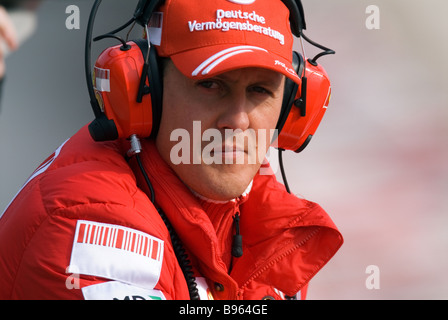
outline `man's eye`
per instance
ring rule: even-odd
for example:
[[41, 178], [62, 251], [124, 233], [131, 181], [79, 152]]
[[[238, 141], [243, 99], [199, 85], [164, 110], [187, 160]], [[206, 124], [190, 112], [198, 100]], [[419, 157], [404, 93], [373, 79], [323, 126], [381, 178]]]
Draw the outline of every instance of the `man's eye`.
[[253, 92], [262, 94], [266, 94], [271, 95], [272, 93], [271, 91], [263, 87], [259, 86], [254, 86], [250, 88], [250, 91]]
[[203, 81], [201, 81], [197, 84], [200, 86], [207, 89], [217, 89], [219, 88], [219, 84], [215, 81], [207, 80]]

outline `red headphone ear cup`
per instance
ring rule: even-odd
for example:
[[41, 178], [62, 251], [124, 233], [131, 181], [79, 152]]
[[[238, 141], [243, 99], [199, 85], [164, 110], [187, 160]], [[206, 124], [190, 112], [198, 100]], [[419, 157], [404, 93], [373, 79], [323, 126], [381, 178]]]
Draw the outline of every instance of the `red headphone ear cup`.
[[[130, 48], [126, 49], [121, 45], [111, 47], [102, 52], [95, 63], [94, 74], [94, 84], [96, 96], [100, 106], [106, 117], [114, 122], [118, 133], [118, 138], [127, 138], [134, 134], [141, 137], [146, 137], [150, 136], [153, 124], [152, 103], [150, 94], [143, 95], [142, 102], [137, 102], [137, 96], [144, 64], [144, 58], [141, 50], [137, 44], [133, 42], [129, 42]], [[149, 86], [149, 82], [146, 79], [146, 85]]]
[[[318, 127], [326, 111], [330, 99], [331, 87], [328, 76], [322, 66], [318, 65], [315, 66], [306, 61], [307, 92], [306, 93], [306, 114], [303, 115], [301, 108], [293, 104], [290, 110], [284, 125], [278, 136], [276, 147], [280, 149], [289, 150], [300, 152], [307, 146]], [[300, 100], [302, 87], [299, 88], [295, 101]]]
[[[298, 89], [298, 84], [288, 78], [286, 78], [283, 98], [281, 110], [277, 124], [276, 128], [280, 133], [286, 121], [292, 107], [294, 103], [297, 99]], [[294, 69], [298, 75], [302, 75], [304, 66], [304, 61], [303, 56], [299, 53], [293, 50], [293, 55], [292, 64]]]

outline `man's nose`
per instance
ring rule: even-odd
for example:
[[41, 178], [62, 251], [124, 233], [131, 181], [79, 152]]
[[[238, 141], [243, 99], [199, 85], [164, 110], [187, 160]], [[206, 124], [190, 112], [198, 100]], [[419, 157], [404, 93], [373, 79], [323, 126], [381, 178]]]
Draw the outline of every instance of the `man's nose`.
[[240, 129], [244, 131], [248, 129], [250, 122], [249, 118], [250, 104], [248, 100], [245, 92], [240, 92], [236, 93], [232, 93], [226, 101], [223, 107], [223, 111], [218, 119], [217, 125], [219, 129], [231, 129], [233, 130]]

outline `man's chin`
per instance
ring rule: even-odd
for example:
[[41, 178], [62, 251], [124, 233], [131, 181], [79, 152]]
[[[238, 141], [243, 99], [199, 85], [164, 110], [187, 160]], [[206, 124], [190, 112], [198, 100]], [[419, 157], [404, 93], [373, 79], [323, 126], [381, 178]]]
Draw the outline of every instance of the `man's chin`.
[[216, 201], [229, 201], [237, 198], [241, 196], [245, 192], [247, 188], [251, 183], [252, 179], [245, 179], [249, 181], [241, 181], [241, 179], [236, 179], [232, 180], [228, 179], [221, 179], [218, 181], [207, 181], [207, 183], [202, 184], [193, 190], [198, 194], [204, 198]]

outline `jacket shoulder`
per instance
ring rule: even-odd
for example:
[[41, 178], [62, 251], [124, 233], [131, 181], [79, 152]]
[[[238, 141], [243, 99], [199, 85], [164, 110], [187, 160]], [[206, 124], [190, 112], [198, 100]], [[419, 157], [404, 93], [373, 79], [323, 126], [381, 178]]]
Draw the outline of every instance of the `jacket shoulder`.
[[52, 162], [39, 180], [43, 202], [50, 211], [65, 206], [73, 206], [78, 204], [109, 203], [118, 203], [129, 206], [129, 196], [137, 192], [136, 182], [132, 171], [125, 159], [120, 141], [114, 142], [94, 142], [84, 128], [63, 145], [58, 154], [54, 152]]
[[[240, 223], [241, 232], [244, 236], [247, 256], [242, 256], [234, 266], [233, 276], [237, 279], [243, 276], [251, 281], [241, 282], [247, 297], [253, 296], [271, 296], [281, 298], [288, 296], [294, 296], [300, 291], [300, 298], [306, 297], [306, 289], [310, 280], [332, 257], [339, 249], [343, 242], [342, 236], [333, 222], [324, 209], [316, 203], [296, 196], [287, 192], [284, 186], [278, 182], [274, 174], [257, 175], [254, 180], [252, 189], [248, 201], [244, 203]], [[252, 259], [266, 262], [253, 270], [251, 275], [247, 274], [248, 267], [245, 263], [252, 263]], [[270, 286], [260, 286], [269, 282]], [[265, 268], [266, 264], [271, 267]]]

